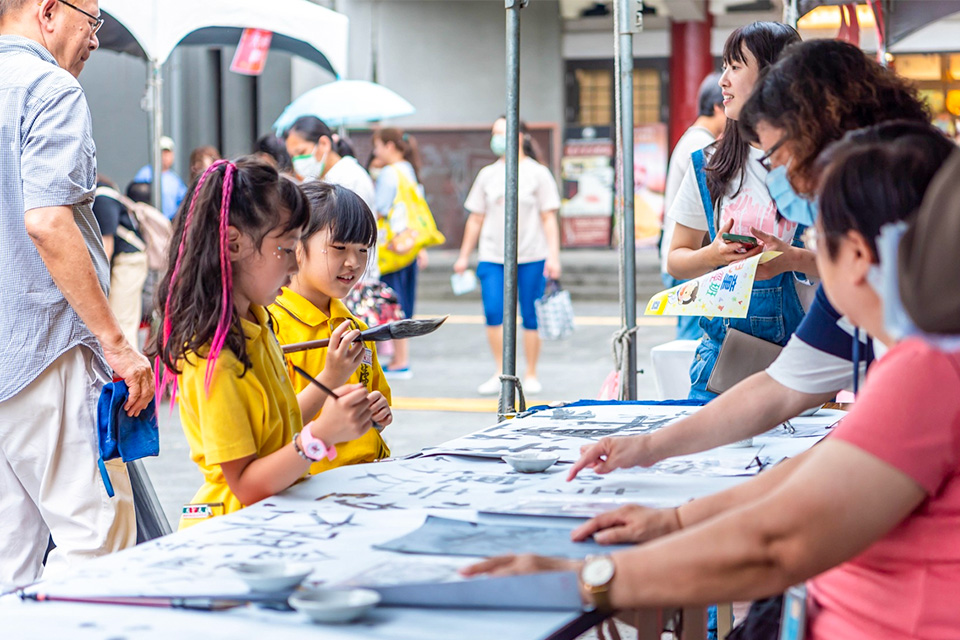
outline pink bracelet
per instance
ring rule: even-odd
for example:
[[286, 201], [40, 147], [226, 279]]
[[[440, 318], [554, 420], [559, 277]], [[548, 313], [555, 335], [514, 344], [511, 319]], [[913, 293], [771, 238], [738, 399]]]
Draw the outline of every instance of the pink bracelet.
[[300, 442], [303, 451], [306, 456], [315, 461], [320, 461], [326, 458], [331, 461], [335, 460], [337, 453], [335, 446], [328, 446], [321, 440], [313, 435], [309, 426], [305, 426], [300, 433]]

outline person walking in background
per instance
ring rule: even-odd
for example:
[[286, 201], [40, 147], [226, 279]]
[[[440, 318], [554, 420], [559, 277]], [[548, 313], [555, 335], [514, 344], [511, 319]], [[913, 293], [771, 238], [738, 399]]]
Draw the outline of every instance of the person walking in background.
[[[534, 302], [542, 296], [547, 278], [557, 279], [561, 276], [559, 229], [557, 214], [560, 204], [559, 190], [550, 169], [540, 163], [533, 141], [525, 124], [520, 123], [520, 136], [518, 199], [518, 296], [524, 331], [523, 338], [526, 366], [523, 388], [527, 394], [538, 394], [543, 388], [537, 377], [537, 366], [541, 344], [536, 317]], [[503, 157], [506, 151], [506, 119], [501, 117], [492, 126], [491, 149], [500, 159], [480, 170], [463, 206], [469, 211], [458, 260], [454, 263], [454, 271], [459, 274], [465, 271], [474, 248], [479, 245], [477, 273], [481, 286], [488, 340], [497, 366], [497, 373], [477, 388], [482, 395], [496, 395], [501, 387], [499, 376], [502, 371], [504, 260], [506, 165]]]
[[[172, 169], [175, 160], [174, 151], [175, 146], [173, 139], [164, 135], [160, 140], [162, 169], [161, 180], [161, 210], [167, 218], [172, 220], [176, 213], [187, 192], [187, 187], [182, 180]], [[153, 184], [153, 165], [147, 164], [140, 169], [135, 176], [133, 182]]]
[[100, 176], [93, 206], [93, 211], [101, 230], [104, 248], [110, 264], [110, 287], [108, 301], [128, 342], [139, 350], [139, 329], [142, 317], [142, 297], [148, 273], [148, 262], [145, 242], [131, 214], [121, 201], [122, 196], [118, 193], [116, 185], [108, 178]]
[[192, 150], [189, 159], [189, 167], [190, 171], [189, 182], [192, 184], [208, 167], [221, 158], [219, 151], [215, 147], [207, 145], [198, 147]]
[[[698, 94], [698, 117], [677, 142], [669, 162], [665, 195], [663, 225], [660, 249], [661, 263], [661, 275], [665, 288], [671, 288], [685, 282], [670, 275], [667, 268], [667, 261], [676, 221], [665, 214], [670, 210], [685, 176], [692, 166], [691, 155], [713, 143], [722, 133], [727, 121], [724, 110], [722, 90], [719, 85], [720, 73], [712, 73], [702, 81]], [[693, 316], [678, 316], [677, 339], [696, 340], [702, 335], [699, 325], [699, 317]]]
[[4, 297], [0, 310], [0, 563], [0, 585], [32, 584], [40, 575], [50, 536], [58, 547], [48, 555], [44, 578], [81, 561], [132, 546], [137, 538], [130, 480], [120, 459], [105, 462], [116, 496], [110, 499], [98, 468], [96, 407], [101, 387], [114, 375], [124, 379], [130, 391], [124, 410], [131, 416], [139, 415], [153, 398], [153, 377], [149, 362], [125, 338], [108, 302], [109, 266], [91, 206], [96, 185], [96, 154], [90, 112], [78, 77], [90, 55], [100, 46], [95, 32], [101, 27], [97, 0], [74, 0], [75, 5], [52, 0], [5, 0], [0, 3], [0, 109], [4, 124], [0, 129], [0, 281]]
[[[411, 182], [419, 187], [419, 153], [415, 138], [399, 129], [389, 127], [376, 130], [373, 135], [373, 152], [381, 167], [375, 186], [375, 210], [378, 216], [387, 219], [393, 227], [395, 217], [391, 219], [391, 213], [395, 211], [395, 205], [402, 181]], [[408, 319], [414, 317], [418, 269], [427, 266], [427, 252], [422, 250], [414, 261], [407, 266], [391, 273], [381, 273], [381, 281], [396, 292], [403, 312]], [[393, 340], [394, 354], [391, 363], [383, 368], [388, 378], [409, 379], [412, 375], [409, 364], [409, 346], [406, 340]], [[378, 252], [384, 248], [378, 245]]]

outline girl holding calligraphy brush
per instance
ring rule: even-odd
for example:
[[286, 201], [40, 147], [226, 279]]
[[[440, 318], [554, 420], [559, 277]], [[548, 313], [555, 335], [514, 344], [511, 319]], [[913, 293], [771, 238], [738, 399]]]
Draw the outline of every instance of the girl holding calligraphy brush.
[[[159, 307], [163, 309], [162, 328], [151, 347], [165, 373], [158, 381], [159, 391], [172, 384], [191, 454], [204, 476], [204, 484], [183, 511], [180, 528], [219, 514], [232, 512], [285, 489], [305, 475], [311, 463], [323, 456], [336, 457], [335, 444], [358, 438], [371, 427], [373, 412], [363, 385], [342, 385], [333, 398], [312, 387], [297, 396], [285, 371], [283, 357], [266, 309], [297, 270], [296, 248], [302, 229], [308, 220], [308, 206], [300, 189], [265, 163], [244, 158], [236, 163], [221, 160], [210, 166], [194, 184], [175, 222], [168, 271], [158, 288]], [[304, 427], [302, 418], [315, 416], [322, 406], [326, 410]]]
[[[310, 207], [309, 220], [301, 236], [297, 251], [300, 270], [269, 309], [277, 324], [277, 336], [283, 344], [330, 338], [330, 346], [287, 354], [289, 373], [295, 389], [305, 389], [311, 384], [293, 371], [294, 364], [308, 371], [320, 371], [317, 379], [330, 388], [349, 383], [362, 383], [368, 392], [374, 421], [383, 428], [392, 422], [390, 389], [378, 360], [374, 343], [357, 342], [359, 334], [368, 327], [352, 315], [341, 300], [359, 283], [370, 260], [377, 240], [377, 228], [373, 213], [357, 194], [343, 186], [317, 181], [302, 186]], [[337, 459], [317, 462], [310, 468], [313, 474], [338, 466], [374, 461], [391, 455], [378, 429], [371, 429], [355, 440], [339, 446]]]

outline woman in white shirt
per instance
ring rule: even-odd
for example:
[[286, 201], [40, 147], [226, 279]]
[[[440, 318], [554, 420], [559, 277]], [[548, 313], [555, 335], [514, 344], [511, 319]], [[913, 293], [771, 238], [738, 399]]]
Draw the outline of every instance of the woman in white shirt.
[[[527, 366], [523, 386], [525, 393], [534, 394], [543, 389], [537, 378], [537, 367], [540, 345], [534, 302], [542, 296], [547, 278], [559, 279], [561, 272], [559, 257], [559, 227], [557, 217], [560, 201], [557, 184], [549, 169], [538, 161], [535, 148], [526, 126], [520, 123], [520, 138], [518, 194], [518, 294], [523, 326], [523, 340]], [[472, 250], [479, 245], [479, 260], [477, 274], [481, 284], [488, 340], [498, 367], [497, 373], [478, 387], [478, 393], [488, 395], [497, 394], [501, 387], [499, 376], [501, 372], [503, 305], [506, 165], [503, 159], [506, 148], [506, 119], [500, 117], [492, 127], [491, 149], [500, 159], [480, 170], [464, 204], [469, 212], [459, 257], [454, 266], [455, 273], [462, 273], [466, 270]]]
[[[726, 42], [723, 55], [724, 71], [720, 80], [728, 123], [720, 141], [692, 155], [693, 170], [687, 173], [668, 215], [677, 222], [668, 259], [669, 274], [679, 279], [691, 279], [770, 249], [782, 251], [783, 255], [758, 268], [748, 315], [745, 319], [701, 318], [700, 326], [704, 334], [691, 367], [691, 399], [707, 401], [715, 397], [706, 387], [728, 329], [733, 328], [783, 347], [804, 316], [798, 288], [795, 272], [816, 274], [812, 253], [802, 249], [799, 240], [802, 229], [780, 216], [766, 186], [767, 160], [761, 149], [753, 147], [741, 137], [736, 121], [762, 71], [775, 62], [785, 47], [801, 40], [795, 29], [779, 23], [755, 22], [733, 32]], [[727, 242], [722, 236], [729, 233], [756, 238], [756, 243]]]

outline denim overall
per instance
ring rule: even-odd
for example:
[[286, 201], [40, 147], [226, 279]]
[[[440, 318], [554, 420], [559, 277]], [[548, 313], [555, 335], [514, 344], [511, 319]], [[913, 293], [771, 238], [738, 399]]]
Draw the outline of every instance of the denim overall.
[[[755, 281], [747, 317], [742, 319], [701, 317], [699, 325], [704, 334], [690, 369], [691, 389], [688, 398], [692, 400], [709, 401], [717, 395], [706, 390], [706, 386], [717, 360], [721, 346], [728, 328], [733, 328], [783, 347], [803, 319], [804, 313], [796, 288], [794, 272], [785, 272], [767, 280]], [[692, 161], [708, 225], [710, 240], [714, 240], [717, 232], [714, 210], [706, 183], [705, 158], [702, 150], [692, 154]], [[802, 243], [799, 239], [804, 230], [803, 225], [799, 225], [794, 235], [793, 246], [802, 247]]]

